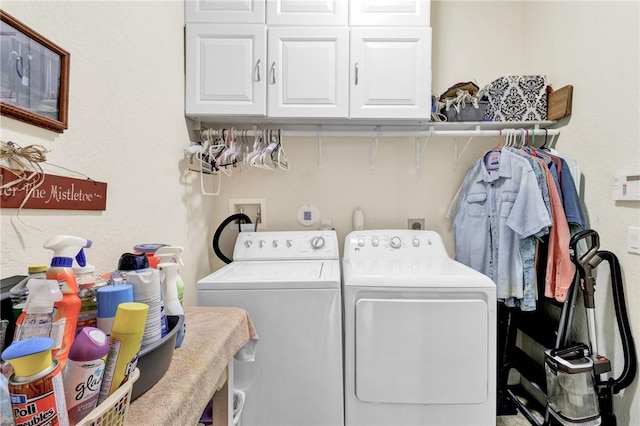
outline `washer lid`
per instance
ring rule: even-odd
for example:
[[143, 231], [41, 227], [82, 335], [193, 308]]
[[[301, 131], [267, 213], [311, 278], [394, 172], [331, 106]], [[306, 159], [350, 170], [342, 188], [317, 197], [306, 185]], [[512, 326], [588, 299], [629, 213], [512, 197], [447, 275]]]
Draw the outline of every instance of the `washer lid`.
[[382, 257], [373, 257], [356, 260], [344, 260], [343, 267], [343, 280], [345, 286], [363, 286], [378, 287], [382, 286], [401, 287], [449, 287], [454, 286], [477, 287], [491, 287], [495, 286], [492, 280], [485, 275], [461, 263], [447, 257], [421, 258], [423, 259], [411, 258], [406, 259], [398, 258], [390, 259]]
[[340, 265], [338, 260], [300, 260], [298, 261], [235, 261], [197, 282], [198, 290], [235, 289], [283, 289], [306, 288], [340, 288]]

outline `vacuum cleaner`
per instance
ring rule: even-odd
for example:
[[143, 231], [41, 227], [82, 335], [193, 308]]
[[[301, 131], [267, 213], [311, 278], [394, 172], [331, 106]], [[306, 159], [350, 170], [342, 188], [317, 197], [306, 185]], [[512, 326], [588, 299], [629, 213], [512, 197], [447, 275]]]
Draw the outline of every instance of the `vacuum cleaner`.
[[[628, 320], [625, 301], [620, 267], [617, 257], [611, 252], [599, 250], [599, 236], [594, 230], [585, 230], [573, 236], [570, 242], [571, 259], [577, 269], [577, 278], [583, 295], [589, 344], [576, 343], [545, 351], [545, 367], [547, 387], [547, 410], [545, 423], [567, 426], [576, 425], [594, 425], [615, 426], [617, 422], [613, 408], [613, 396], [632, 383], [636, 375], [637, 363], [635, 347]], [[624, 368], [618, 378], [606, 378], [611, 371], [611, 362], [599, 352], [596, 336], [595, 309], [594, 296], [596, 281], [592, 272], [605, 260], [609, 265], [616, 318], [624, 354]], [[571, 314], [563, 311], [561, 323], [571, 324]], [[578, 246], [584, 247], [586, 242], [586, 252], [580, 256]], [[574, 287], [573, 301], [576, 293]]]

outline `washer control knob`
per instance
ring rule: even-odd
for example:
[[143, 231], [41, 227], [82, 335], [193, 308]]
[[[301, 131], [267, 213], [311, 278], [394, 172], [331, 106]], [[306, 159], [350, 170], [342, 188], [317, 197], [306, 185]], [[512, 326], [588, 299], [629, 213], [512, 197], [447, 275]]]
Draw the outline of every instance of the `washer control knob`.
[[311, 241], [311, 245], [313, 249], [322, 249], [325, 245], [325, 241], [323, 237], [319, 236], [320, 237], [314, 237]]
[[249, 240], [245, 241], [244, 240], [244, 244], [245, 248], [250, 248], [250, 246], [251, 246], [253, 242]]
[[396, 236], [390, 238], [389, 243], [392, 248], [397, 249], [401, 247], [401, 241], [400, 237]]
[[372, 241], [372, 246], [374, 247], [378, 247], [379, 245], [379, 239], [377, 238], [373, 238]]
[[265, 241], [263, 240], [259, 240], [259, 247], [262, 248], [263, 248], [263, 247], [265, 243]]
[[358, 238], [358, 239], [357, 243], [358, 247], [364, 247], [365, 243], [365, 242], [364, 238]]
[[420, 242], [419, 238], [413, 238], [412, 243], [414, 247], [418, 247], [420, 246]]
[[288, 239], [286, 241], [286, 246], [287, 248], [291, 248], [292, 246], [292, 240]]
[[278, 242], [277, 240], [273, 240], [272, 242], [272, 246], [275, 248], [279, 247], [278, 246]]

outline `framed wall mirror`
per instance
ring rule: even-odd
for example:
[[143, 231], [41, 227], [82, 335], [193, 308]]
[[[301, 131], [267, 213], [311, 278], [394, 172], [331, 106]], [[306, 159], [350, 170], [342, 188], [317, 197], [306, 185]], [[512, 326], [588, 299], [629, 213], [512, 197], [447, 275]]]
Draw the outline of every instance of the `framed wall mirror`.
[[0, 9], [0, 63], [1, 67], [0, 98], [0, 114], [37, 126], [60, 133], [68, 128], [68, 103], [70, 54], [5, 12]]

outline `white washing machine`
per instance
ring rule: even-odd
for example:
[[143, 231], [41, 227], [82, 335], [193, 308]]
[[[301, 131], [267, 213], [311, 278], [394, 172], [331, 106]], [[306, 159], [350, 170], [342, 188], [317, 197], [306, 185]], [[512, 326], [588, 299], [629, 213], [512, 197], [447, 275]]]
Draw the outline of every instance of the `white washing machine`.
[[242, 426], [265, 426], [344, 425], [343, 399], [341, 279], [338, 241], [334, 231], [292, 231], [286, 232], [241, 232], [236, 242], [232, 263], [197, 282], [199, 306], [241, 307], [249, 312], [259, 336], [254, 363], [234, 362], [234, 388], [245, 392], [246, 397], [241, 417]]
[[496, 293], [495, 284], [489, 278], [450, 258], [439, 235], [432, 231], [394, 230], [365, 230], [351, 232], [345, 239], [343, 258], [343, 276], [345, 315], [345, 424], [349, 426], [400, 425], [494, 425], [496, 420]]

